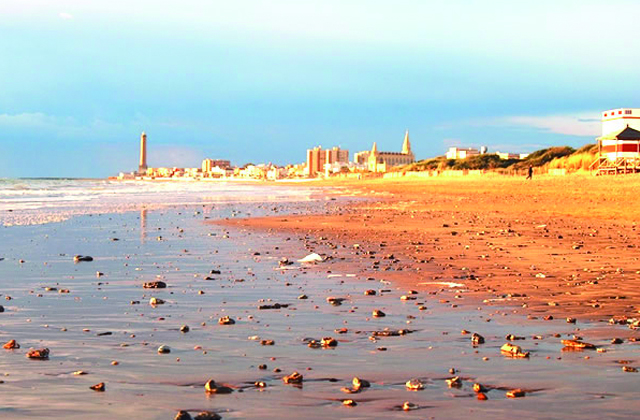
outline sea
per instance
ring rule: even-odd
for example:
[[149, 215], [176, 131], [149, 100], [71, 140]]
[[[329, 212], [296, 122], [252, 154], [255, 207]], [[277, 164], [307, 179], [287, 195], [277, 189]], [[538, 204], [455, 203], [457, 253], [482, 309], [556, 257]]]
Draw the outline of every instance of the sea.
[[280, 186], [248, 181], [142, 181], [120, 181], [100, 179], [31, 178], [13, 179], [0, 179], [0, 225], [8, 226], [41, 224], [64, 221], [73, 216], [82, 215], [158, 209], [179, 206], [195, 206], [222, 203], [290, 202], [312, 200], [321, 189], [314, 187], [300, 187], [288, 188]]

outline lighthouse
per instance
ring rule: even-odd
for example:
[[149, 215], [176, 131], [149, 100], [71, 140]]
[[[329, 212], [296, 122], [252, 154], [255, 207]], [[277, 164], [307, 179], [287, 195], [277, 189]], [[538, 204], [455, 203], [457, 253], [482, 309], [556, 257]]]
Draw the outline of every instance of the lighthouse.
[[147, 169], [147, 163], [146, 144], [147, 136], [145, 132], [142, 132], [140, 139], [140, 152], [139, 171], [138, 169], [139, 174], [145, 174]]

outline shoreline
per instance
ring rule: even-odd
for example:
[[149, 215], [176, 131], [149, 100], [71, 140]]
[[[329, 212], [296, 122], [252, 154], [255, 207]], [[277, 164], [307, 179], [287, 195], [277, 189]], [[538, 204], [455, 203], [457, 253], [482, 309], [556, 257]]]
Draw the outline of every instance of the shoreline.
[[[215, 223], [250, 229], [270, 230], [313, 236], [320, 244], [329, 242], [345, 249], [344, 257], [354, 259], [370, 257], [379, 264], [370, 268], [372, 273], [401, 287], [432, 290], [440, 288], [419, 283], [432, 282], [464, 283], [469, 292], [463, 293], [472, 304], [499, 305], [530, 317], [578, 318], [578, 320], [603, 321], [637, 317], [640, 298], [637, 259], [634, 254], [640, 243], [634, 220], [640, 200], [628, 194], [640, 185], [640, 177], [597, 178], [576, 175], [569, 177], [539, 177], [529, 184], [518, 178], [410, 180], [406, 179], [329, 182], [319, 183], [370, 198], [364, 202], [346, 204], [331, 214], [220, 220]], [[463, 305], [464, 298], [451, 303]], [[392, 256], [390, 263], [384, 257]]]

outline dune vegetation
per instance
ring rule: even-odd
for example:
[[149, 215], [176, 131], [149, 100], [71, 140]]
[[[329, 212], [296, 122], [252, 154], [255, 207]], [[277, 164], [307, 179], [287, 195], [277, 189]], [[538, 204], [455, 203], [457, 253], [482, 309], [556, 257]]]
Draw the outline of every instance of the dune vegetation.
[[444, 156], [435, 157], [397, 168], [398, 171], [468, 170], [492, 170], [498, 172], [520, 172], [529, 168], [530, 166], [545, 171], [551, 169], [563, 169], [570, 173], [582, 170], [588, 170], [592, 162], [596, 159], [597, 149], [597, 144], [588, 144], [576, 150], [568, 146], [551, 147], [533, 152], [524, 159], [501, 159], [497, 154], [485, 154], [473, 156], [463, 159], [448, 159]]

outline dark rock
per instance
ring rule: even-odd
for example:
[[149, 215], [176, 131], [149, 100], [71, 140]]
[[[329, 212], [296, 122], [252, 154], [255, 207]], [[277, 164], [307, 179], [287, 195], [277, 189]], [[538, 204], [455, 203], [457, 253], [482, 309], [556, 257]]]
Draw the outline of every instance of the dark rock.
[[152, 282], [147, 282], [143, 284], [143, 288], [149, 288], [153, 289], [158, 288], [166, 288], [167, 286], [167, 284], [165, 282], [161, 281], [150, 281]]

